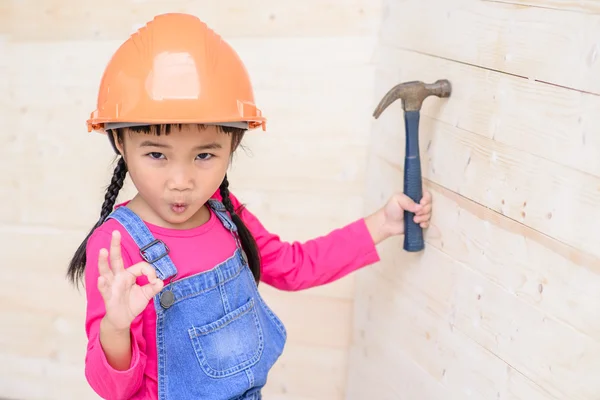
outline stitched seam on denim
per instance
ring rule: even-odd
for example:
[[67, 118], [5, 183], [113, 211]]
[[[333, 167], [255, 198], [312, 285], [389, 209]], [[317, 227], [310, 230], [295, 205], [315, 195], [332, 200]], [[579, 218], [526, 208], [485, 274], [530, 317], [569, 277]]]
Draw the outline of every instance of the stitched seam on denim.
[[253, 298], [244, 305], [233, 311], [228, 314], [234, 313], [241, 309], [238, 314], [230, 319], [226, 318], [227, 315], [211, 323], [204, 325], [205, 326], [215, 324], [218, 322], [223, 321], [221, 324], [217, 324], [214, 328], [205, 331], [201, 329], [203, 327], [197, 327], [193, 326], [192, 329], [194, 333], [194, 338], [200, 336], [206, 335], [213, 332], [223, 328], [233, 322], [245, 315], [254, 309], [255, 305], [254, 299]]
[[214, 211], [217, 216], [226, 229], [232, 232], [237, 229], [237, 227], [233, 221], [229, 216], [227, 211], [225, 210], [219, 210], [215, 209]]
[[[160, 400], [165, 399], [166, 387], [166, 369], [165, 354], [166, 350], [164, 344], [163, 326], [164, 322], [162, 315], [157, 315], [157, 348], [158, 358], [159, 366], [158, 364], [159, 382], [159, 396]], [[156, 308], [156, 302], [155, 305]]]
[[249, 384], [248, 389], [250, 389], [254, 386], [255, 382], [254, 374], [250, 368], [249, 368], [245, 370], [248, 381]]
[[[189, 276], [179, 279], [176, 281], [165, 285], [165, 289], [172, 285], [176, 285], [181, 282], [185, 282], [190, 280], [190, 279], [198, 277], [204, 275], [212, 274], [216, 273], [216, 270], [222, 267], [236, 257], [236, 253], [238, 250], [236, 249], [233, 254], [226, 259], [215, 266], [208, 270], [199, 272]], [[205, 289], [197, 293], [202, 293], [208, 290], [215, 289], [213, 288], [219, 284], [216, 283], [210, 287]], [[241, 266], [236, 266], [237, 269], [241, 268]], [[239, 274], [238, 270], [235, 275]]]
[[[218, 285], [217, 283], [209, 288], [204, 289], [200, 291], [184, 296], [185, 297], [176, 298], [173, 304], [173, 305], [177, 303], [186, 299], [188, 299], [215, 289]], [[245, 267], [241, 266], [235, 274], [226, 279], [222, 282], [224, 284], [236, 278], [241, 274]], [[188, 277], [184, 279], [188, 279], [192, 277]], [[182, 282], [183, 280], [179, 281], [177, 282]]]
[[[257, 286], [249, 282], [252, 289], [257, 297], [261, 307], [276, 326], [278, 330], [283, 336], [287, 340], [287, 331], [284, 324], [278, 318], [274, 313], [268, 306], [258, 291]], [[248, 267], [247, 269], [248, 273], [252, 276], [252, 275]]]
[[[258, 331], [258, 336], [259, 346], [255, 354], [249, 359], [225, 370], [216, 370], [209, 365], [207, 361], [206, 356], [201, 346], [199, 336], [192, 337], [192, 333], [193, 327], [188, 329], [188, 333], [192, 342], [195, 352], [196, 357], [201, 367], [208, 376], [215, 378], [226, 377], [237, 373], [256, 364], [262, 357], [265, 345], [264, 342], [264, 337], [258, 314], [253, 306], [249, 311], [253, 312], [255, 325]], [[226, 326], [225, 324], [220, 327]]]

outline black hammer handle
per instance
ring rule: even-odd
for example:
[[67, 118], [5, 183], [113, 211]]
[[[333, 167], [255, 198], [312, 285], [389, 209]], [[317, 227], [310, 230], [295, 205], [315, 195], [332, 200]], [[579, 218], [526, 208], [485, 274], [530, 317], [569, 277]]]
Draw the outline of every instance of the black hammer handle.
[[[405, 111], [405, 126], [406, 140], [405, 155], [404, 178], [404, 193], [418, 204], [422, 200], [422, 178], [418, 136], [420, 115], [420, 111]], [[404, 210], [405, 235], [404, 242], [404, 250], [411, 252], [421, 251], [424, 247], [423, 231], [419, 224], [414, 222], [414, 213]]]

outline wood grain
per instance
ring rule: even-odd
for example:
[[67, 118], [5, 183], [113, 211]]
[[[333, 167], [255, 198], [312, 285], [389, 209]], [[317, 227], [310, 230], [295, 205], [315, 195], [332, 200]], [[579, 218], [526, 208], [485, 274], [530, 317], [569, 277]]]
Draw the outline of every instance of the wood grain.
[[[518, 150], [448, 124], [423, 116], [420, 129], [422, 148], [423, 176], [444, 187], [471, 199], [502, 214], [580, 250], [598, 256], [600, 252], [594, 236], [589, 234], [596, 230], [596, 221], [600, 220], [600, 211], [597, 206], [600, 201], [600, 178], [573, 170], [523, 151]], [[402, 133], [391, 133], [396, 124], [382, 121], [373, 133], [380, 139], [372, 150], [402, 168], [403, 160], [398, 154], [403, 154]]]
[[128, 35], [158, 14], [169, 12], [183, 12], [195, 14], [220, 34], [226, 37], [253, 36], [296, 36], [363, 35], [375, 33], [380, 19], [378, 4], [364, 0], [353, 0], [344, 2], [313, 0], [301, 2], [282, 2], [260, 0], [226, 2], [179, 0], [166, 1], [158, 0], [141, 1], [131, 0], [121, 2], [110, 0], [99, 3], [89, 1], [54, 0], [41, 3], [34, 0], [17, 1], [9, 0], [9, 12], [0, 14], [0, 25], [9, 31], [16, 41], [31, 40], [50, 41], [54, 40], [119, 39], [125, 40]]
[[573, 13], [556, 10], [501, 3], [466, 0], [443, 1], [431, 0], [409, 0], [388, 3], [389, 9], [381, 31], [382, 43], [473, 65], [588, 92], [600, 94], [600, 81], [596, 78], [600, 72], [600, 44], [598, 40], [600, 29], [600, 15]]
[[[377, 55], [378, 64], [375, 90], [378, 98], [382, 97], [389, 88], [400, 82], [414, 80], [429, 82], [442, 78], [449, 79], [454, 87], [450, 99], [429, 98], [423, 103], [422, 114], [511, 147], [596, 176], [600, 176], [600, 115], [597, 111], [600, 107], [600, 96], [576, 91], [441, 58], [420, 54], [386, 45], [378, 46]], [[394, 104], [392, 109], [399, 110], [400, 104]], [[394, 118], [403, 118], [397, 113]]]
[[513, 4], [534, 7], [556, 9], [556, 10], [571, 11], [594, 14], [600, 13], [600, 4], [594, 0], [481, 0], [491, 2]]
[[[390, 241], [382, 250], [384, 261], [375, 273], [361, 275], [359, 293], [367, 305], [367, 314], [357, 317], [366, 330], [363, 363], [360, 368], [366, 370], [381, 362], [387, 361], [382, 367], [395, 371], [398, 378], [389, 383], [397, 393], [406, 388], [406, 399], [420, 398], [421, 393], [435, 392], [418, 386], [407, 386], [400, 377], [404, 372], [397, 368], [405, 364], [401, 361], [404, 354], [443, 388], [431, 398], [469, 399], [467, 398], [526, 400], [566, 399], [550, 392], [522, 374], [490, 349], [474, 341], [455, 320], [455, 305], [453, 295], [460, 289], [455, 287], [456, 280], [469, 279], [467, 271], [462, 272], [459, 266], [433, 248], [417, 258], [409, 255], [399, 256]], [[436, 275], [442, 269], [447, 272]]]

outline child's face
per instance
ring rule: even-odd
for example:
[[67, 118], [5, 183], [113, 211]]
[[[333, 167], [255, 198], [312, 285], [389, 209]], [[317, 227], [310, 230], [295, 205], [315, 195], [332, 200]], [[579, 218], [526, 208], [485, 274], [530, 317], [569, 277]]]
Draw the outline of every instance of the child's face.
[[183, 229], [195, 226], [201, 217], [198, 211], [219, 187], [228, 168], [231, 154], [231, 135], [219, 131], [217, 127], [211, 126], [201, 129], [194, 125], [183, 125], [180, 130], [173, 126], [169, 135], [159, 135], [140, 133], [129, 131], [123, 135], [124, 146], [118, 145], [120, 151], [124, 156], [132, 180], [138, 191], [146, 213], [151, 213], [154, 218], [158, 217], [160, 223]]

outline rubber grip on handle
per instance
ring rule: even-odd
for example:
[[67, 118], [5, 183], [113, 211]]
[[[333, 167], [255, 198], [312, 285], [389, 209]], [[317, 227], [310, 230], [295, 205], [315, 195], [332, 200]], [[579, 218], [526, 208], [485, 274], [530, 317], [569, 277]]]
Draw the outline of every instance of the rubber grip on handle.
[[[406, 148], [405, 153], [404, 180], [404, 193], [414, 201], [418, 203], [422, 200], [422, 181], [421, 166], [419, 146], [419, 129], [420, 111], [406, 111], [405, 116]], [[419, 224], [414, 222], [414, 213], [405, 210], [404, 215], [405, 230], [404, 245], [404, 250], [411, 252], [416, 252], [424, 249], [423, 231]]]

